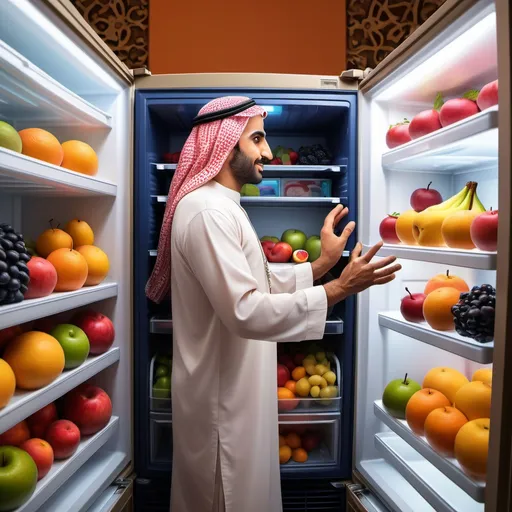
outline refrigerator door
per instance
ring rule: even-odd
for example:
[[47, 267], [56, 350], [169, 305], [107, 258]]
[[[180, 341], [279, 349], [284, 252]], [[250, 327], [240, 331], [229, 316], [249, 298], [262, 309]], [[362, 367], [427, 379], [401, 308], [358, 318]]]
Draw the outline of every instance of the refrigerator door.
[[388, 512], [388, 510], [369, 489], [360, 484], [354, 483], [346, 486], [347, 506], [347, 512]]
[[105, 490], [95, 502], [86, 512], [132, 512], [134, 508], [133, 497], [133, 486], [134, 476], [126, 479], [119, 479]]

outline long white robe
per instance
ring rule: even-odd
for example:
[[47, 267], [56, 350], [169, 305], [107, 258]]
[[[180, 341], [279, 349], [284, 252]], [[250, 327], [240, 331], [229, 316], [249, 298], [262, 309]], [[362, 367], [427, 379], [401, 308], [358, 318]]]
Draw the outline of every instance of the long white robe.
[[209, 512], [219, 510], [218, 502], [223, 499], [226, 512], [282, 512], [278, 439], [277, 374], [277, 342], [295, 342], [323, 338], [327, 311], [327, 298], [322, 286], [314, 286], [311, 266], [308, 262], [268, 277], [260, 242], [245, 212], [240, 205], [240, 194], [212, 181], [180, 200], [173, 222], [172, 243], [173, 370], [172, 375], [173, 430], [173, 459], [171, 501], [171, 512]]

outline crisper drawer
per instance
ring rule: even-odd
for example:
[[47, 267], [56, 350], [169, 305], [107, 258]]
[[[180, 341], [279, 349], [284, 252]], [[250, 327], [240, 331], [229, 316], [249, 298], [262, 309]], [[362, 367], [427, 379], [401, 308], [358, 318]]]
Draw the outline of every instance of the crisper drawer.
[[169, 464], [169, 471], [171, 467], [173, 446], [172, 437], [172, 414], [156, 413], [152, 412], [150, 415], [150, 460], [151, 464]]

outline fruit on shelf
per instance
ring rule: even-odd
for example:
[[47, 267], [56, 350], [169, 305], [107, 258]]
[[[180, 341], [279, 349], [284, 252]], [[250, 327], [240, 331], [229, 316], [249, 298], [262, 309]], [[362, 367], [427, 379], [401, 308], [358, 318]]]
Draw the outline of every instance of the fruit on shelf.
[[262, 242], [266, 241], [270, 241], [276, 243], [280, 242], [280, 240], [278, 237], [270, 236], [264, 236], [259, 240]]
[[115, 339], [115, 328], [113, 322], [105, 314], [88, 309], [79, 312], [72, 318], [72, 323], [82, 329], [85, 333], [89, 341], [90, 347], [90, 354], [97, 355], [107, 352], [111, 347]]
[[277, 382], [279, 387], [284, 387], [286, 383], [290, 378], [290, 373], [287, 367], [282, 364], [278, 364], [277, 367]]
[[46, 258], [53, 252], [58, 249], [66, 248], [67, 249], [72, 249], [73, 245], [73, 240], [71, 236], [63, 230], [58, 228], [59, 223], [55, 229], [52, 224], [53, 220], [51, 218], [49, 222], [51, 227], [43, 232], [36, 240], [36, 250], [38, 255], [44, 258]]
[[419, 214], [414, 210], [408, 210], [401, 213], [397, 218], [395, 227], [397, 236], [402, 243], [409, 245], [418, 245], [413, 233], [413, 225], [415, 220]]
[[27, 290], [24, 297], [26, 299], [31, 299], [45, 297], [51, 294], [54, 290], [57, 283], [57, 273], [53, 265], [43, 257], [34, 256], [28, 261], [27, 266], [29, 270], [30, 278]]
[[88, 357], [90, 348], [88, 337], [83, 330], [76, 326], [71, 324], [60, 324], [53, 329], [50, 333], [59, 343], [64, 351], [65, 361], [65, 370], [68, 370], [76, 368], [83, 364]]
[[76, 424], [66, 419], [61, 419], [52, 423], [47, 430], [45, 439], [51, 446], [56, 460], [66, 459], [72, 456], [76, 451], [80, 443], [81, 437], [80, 431]]
[[397, 418], [405, 419], [405, 414], [407, 403], [414, 394], [421, 389], [421, 385], [412, 379], [408, 379], [406, 374], [404, 379], [397, 379], [388, 383], [383, 393], [382, 400], [383, 404], [391, 415]]
[[426, 296], [424, 293], [416, 293], [412, 294], [406, 286], [407, 295], [401, 299], [400, 311], [405, 320], [412, 322], [419, 322], [424, 321], [423, 306]]
[[19, 389], [32, 390], [39, 389], [53, 382], [63, 372], [65, 361], [64, 352], [60, 344], [54, 337], [42, 332], [36, 331], [30, 331], [20, 335], [10, 342], [6, 348], [3, 357], [6, 362], [11, 366], [16, 378], [16, 384]]
[[306, 241], [304, 248], [308, 253], [310, 262], [314, 262], [320, 257], [321, 253], [321, 238], [317, 235], [311, 235]]
[[36, 464], [38, 477], [37, 476], [38, 481], [45, 477], [48, 473], [53, 465], [54, 459], [53, 449], [47, 441], [39, 438], [31, 438], [23, 443], [20, 448], [26, 451], [32, 458]]
[[20, 448], [12, 446], [0, 446], [0, 460], [2, 463], [0, 466], [0, 495], [2, 499], [0, 501], [0, 512], [8, 512], [16, 510], [29, 500], [36, 488], [38, 476], [37, 466], [32, 458], [27, 452]]
[[[269, 262], [276, 263], [285, 263], [289, 261], [292, 255], [293, 251], [292, 247], [287, 243], [281, 242], [274, 244], [271, 242], [263, 242], [262, 244], [266, 255]], [[273, 244], [272, 246], [268, 244]]]
[[311, 384], [307, 378], [303, 377], [303, 378], [299, 379], [296, 384], [296, 391], [297, 395], [301, 397], [305, 397], [309, 396], [311, 388]]
[[409, 129], [409, 133], [412, 139], [416, 139], [442, 128], [442, 126], [439, 117], [439, 110], [443, 103], [442, 96], [438, 92], [432, 109], [422, 111], [414, 116], [410, 123]]
[[77, 140], [70, 140], [62, 143], [63, 155], [61, 166], [75, 172], [91, 176], [95, 176], [98, 171], [98, 158], [96, 153], [90, 145], [84, 142]]
[[293, 229], [289, 229], [284, 231], [281, 237], [281, 242], [285, 242], [291, 246], [293, 251], [300, 250], [304, 250], [307, 239], [306, 234], [299, 230]]
[[298, 165], [329, 165], [332, 160], [332, 155], [329, 150], [320, 144], [316, 144], [311, 146], [303, 146], [299, 148], [298, 155]]
[[469, 422], [462, 426], [457, 435], [455, 441], [455, 457], [465, 473], [475, 479], [482, 480], [486, 479], [488, 452], [490, 429], [490, 418], [480, 418]]
[[171, 389], [170, 366], [169, 368], [169, 375], [159, 376], [156, 380], [153, 386], [152, 393], [153, 398], [162, 399], [169, 399], [171, 395]]
[[2, 223], [0, 226], [0, 305], [18, 303], [24, 300], [24, 296], [30, 281], [30, 273], [27, 264], [31, 257], [28, 253], [24, 243], [24, 239], [22, 234], [17, 232], [8, 224]]
[[91, 227], [86, 221], [78, 219], [73, 219], [66, 224], [64, 231], [70, 235], [73, 241], [73, 247], [75, 248], [86, 245], [94, 245], [94, 233]]
[[56, 137], [48, 131], [38, 128], [28, 128], [19, 131], [19, 135], [22, 141], [22, 153], [27, 156], [59, 166], [61, 165], [64, 155], [62, 147], [60, 143]]
[[301, 439], [299, 435], [295, 432], [290, 432], [292, 433], [287, 434], [285, 438], [285, 443], [293, 450], [301, 447]]
[[491, 210], [478, 214], [473, 220], [470, 227], [470, 237], [474, 245], [480, 250], [493, 252], [497, 251], [498, 225], [498, 210]]
[[490, 418], [491, 408], [491, 396], [492, 390], [490, 385], [479, 381], [472, 381], [460, 388], [455, 395], [454, 406], [463, 413], [470, 420], [482, 418]]
[[449, 457], [454, 457], [454, 452], [455, 440], [459, 431], [468, 421], [462, 412], [454, 407], [448, 406], [433, 410], [427, 417], [424, 426], [425, 437], [434, 450], [440, 454]]
[[14, 127], [4, 121], [0, 121], [0, 147], [2, 147], [18, 153], [22, 153], [22, 141], [20, 136]]
[[306, 377], [306, 371], [304, 367], [302, 366], [297, 366], [297, 367], [293, 369], [291, 376], [295, 381], [299, 381], [302, 378]]
[[410, 201], [411, 206], [415, 211], [419, 213], [432, 206], [442, 203], [442, 197], [440, 193], [436, 190], [430, 188], [432, 182], [430, 182], [426, 188], [421, 188], [417, 189], [411, 194]]
[[442, 393], [449, 399], [451, 404], [453, 404], [457, 392], [461, 387], [469, 382], [467, 378], [460, 372], [458, 370], [447, 367], [437, 367], [430, 369], [425, 376], [423, 382], [423, 388], [432, 388]]
[[396, 223], [398, 218], [400, 214], [396, 212], [392, 213], [394, 214], [389, 214], [386, 218], [382, 220], [379, 226], [379, 234], [383, 242], [391, 244], [397, 244], [401, 242], [397, 235], [396, 228]]
[[480, 91], [476, 100], [476, 102], [480, 110], [482, 111], [493, 106], [498, 104], [498, 79], [485, 85]]
[[278, 398], [278, 407], [279, 411], [290, 411], [294, 409], [298, 406], [299, 402], [295, 397], [295, 395], [292, 391], [287, 388], [283, 387], [279, 387], [277, 392]]
[[294, 462], [304, 463], [308, 461], [308, 456], [306, 450], [302, 448], [298, 448], [292, 451], [292, 458]]
[[284, 387], [290, 390], [294, 395], [298, 394], [296, 392], [296, 383], [298, 383], [294, 380], [289, 380], [285, 383]]
[[413, 394], [406, 406], [405, 417], [408, 425], [417, 435], [424, 436], [424, 425], [427, 417], [433, 410], [451, 405], [447, 397], [437, 390], [429, 388], [424, 388]]
[[291, 458], [292, 454], [292, 450], [289, 446], [285, 445], [279, 448], [279, 458], [280, 464], [286, 464]]
[[472, 377], [472, 381], [478, 381], [482, 382], [491, 386], [492, 384], [492, 369], [490, 368], [482, 368], [480, 369], [475, 371]]
[[294, 362], [292, 357], [288, 354], [281, 354], [278, 359], [280, 364], [281, 364], [287, 367], [290, 373], [294, 371], [295, 367], [297, 366]]
[[386, 134], [386, 144], [388, 148], [392, 149], [408, 142], [412, 140], [409, 130], [410, 122], [405, 118], [404, 121], [400, 123], [394, 125], [390, 125]]
[[451, 331], [455, 330], [455, 325], [452, 308], [459, 300], [460, 293], [457, 289], [450, 287], [442, 287], [436, 289], [427, 295], [423, 305], [423, 312], [426, 322], [434, 329], [440, 331]]
[[307, 429], [300, 425], [295, 425], [288, 427], [280, 426], [279, 444], [280, 464], [286, 464], [291, 458], [294, 462], [303, 463], [307, 462], [309, 453], [319, 448], [322, 440], [322, 435], [320, 431]]
[[303, 250], [297, 250], [293, 252], [292, 257], [293, 262], [298, 264], [300, 263], [304, 263], [308, 261], [309, 255], [307, 251]]
[[445, 102], [440, 109], [439, 114], [441, 125], [445, 127], [476, 114], [480, 111], [476, 102], [479, 92], [478, 90], [471, 90], [467, 92], [460, 98], [451, 99]]
[[84, 245], [86, 246], [81, 246], [76, 249], [84, 258], [87, 262], [88, 270], [87, 278], [83, 286], [94, 286], [100, 284], [107, 276], [110, 266], [108, 257], [105, 252], [96, 246], [90, 245]]
[[30, 438], [30, 433], [26, 420], [21, 421], [6, 431], [0, 434], [0, 446], [10, 445], [11, 446], [19, 446]]
[[447, 287], [455, 288], [461, 292], [465, 292], [469, 291], [469, 287], [465, 281], [461, 278], [452, 274], [451, 275], [448, 269], [445, 274], [438, 274], [431, 278], [427, 283], [424, 292], [426, 296], [438, 288]]
[[47, 257], [48, 261], [56, 268], [58, 278], [55, 290], [57, 292], [75, 291], [83, 287], [88, 277], [88, 267], [86, 259], [77, 250], [62, 248], [54, 251]]
[[258, 187], [256, 185], [252, 184], [244, 184], [241, 189], [240, 193], [242, 197], [249, 196], [260, 196], [260, 191]]
[[8, 363], [2, 359], [0, 359], [0, 409], [6, 406], [9, 402], [14, 394], [16, 386], [15, 375]]
[[495, 314], [496, 300], [496, 290], [492, 285], [486, 284], [479, 286], [475, 286], [468, 292], [461, 294], [456, 304], [452, 307], [451, 311], [454, 317], [454, 323], [457, 333], [462, 336], [471, 338], [481, 343], [493, 341], [494, 337]]
[[34, 413], [26, 419], [27, 424], [30, 431], [31, 437], [44, 439], [48, 428], [52, 423], [58, 419], [57, 409], [55, 403], [52, 402]]

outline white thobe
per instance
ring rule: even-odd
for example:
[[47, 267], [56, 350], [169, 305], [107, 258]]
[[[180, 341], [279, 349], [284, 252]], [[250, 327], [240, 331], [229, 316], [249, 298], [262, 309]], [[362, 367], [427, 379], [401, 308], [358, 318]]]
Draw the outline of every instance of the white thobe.
[[182, 198], [176, 209], [171, 236], [172, 266], [173, 353], [172, 384], [173, 426], [173, 457], [171, 499], [171, 512], [213, 512], [221, 508], [228, 512], [278, 512], [282, 511], [279, 461], [276, 342], [293, 342], [322, 339], [327, 313], [327, 298], [323, 287], [314, 285], [310, 263], [299, 264], [278, 274], [267, 274], [266, 262], [259, 239], [240, 203], [240, 194], [213, 181]]

